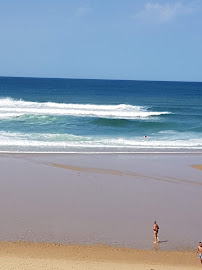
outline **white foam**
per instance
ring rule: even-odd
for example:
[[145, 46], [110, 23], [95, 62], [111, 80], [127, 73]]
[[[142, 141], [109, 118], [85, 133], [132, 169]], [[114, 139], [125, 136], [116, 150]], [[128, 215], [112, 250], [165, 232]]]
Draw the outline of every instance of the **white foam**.
[[10, 118], [20, 116], [24, 114], [22, 113], [10, 113], [4, 112], [6, 113], [0, 113], [0, 118]]
[[14, 100], [9, 98], [0, 99], [0, 118], [7, 117], [12, 117], [22, 115], [24, 114], [35, 115], [71, 116], [90, 117], [98, 117], [118, 119], [127, 119], [146, 118], [152, 116], [157, 116], [165, 114], [170, 114], [170, 112], [156, 112], [148, 111], [148, 108], [141, 106], [135, 106], [123, 104], [115, 105], [107, 105], [85, 104], [71, 104], [47, 102], [46, 103], [32, 102], [20, 100]]
[[0, 132], [0, 150], [2, 150], [2, 147], [9, 147], [9, 149], [13, 147], [19, 147], [19, 150], [25, 149], [28, 150], [32, 147], [43, 149], [49, 149], [54, 150], [61, 149], [63, 152], [69, 148], [80, 148], [84, 149], [91, 148], [115, 149], [115, 148], [128, 149], [190, 149], [202, 149], [202, 139], [172, 140], [157, 140], [145, 138], [139, 139], [130, 139], [120, 138], [116, 139], [104, 138], [98, 138], [94, 140], [90, 137], [85, 137], [77, 136], [70, 134], [30, 134], [18, 133], [4, 132]]

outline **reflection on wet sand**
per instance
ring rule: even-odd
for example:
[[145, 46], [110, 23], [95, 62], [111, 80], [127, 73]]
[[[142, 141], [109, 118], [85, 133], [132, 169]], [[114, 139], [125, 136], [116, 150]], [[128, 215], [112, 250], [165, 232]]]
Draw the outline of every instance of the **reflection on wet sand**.
[[63, 243], [96, 244], [101, 243], [118, 246], [131, 247], [141, 249], [153, 249], [153, 235], [151, 231], [151, 225], [156, 218], [161, 223], [160, 239], [169, 241], [163, 242], [157, 247], [163, 250], [185, 250], [194, 249], [200, 239], [202, 219], [200, 215], [202, 189], [200, 188], [202, 184], [201, 171], [192, 168], [189, 164], [200, 164], [202, 155], [186, 154], [188, 155], [160, 154], [120, 155], [116, 154], [110, 155], [52, 154], [0, 154], [1, 185], [0, 194], [1, 225], [0, 238], [6, 241], [29, 241]]

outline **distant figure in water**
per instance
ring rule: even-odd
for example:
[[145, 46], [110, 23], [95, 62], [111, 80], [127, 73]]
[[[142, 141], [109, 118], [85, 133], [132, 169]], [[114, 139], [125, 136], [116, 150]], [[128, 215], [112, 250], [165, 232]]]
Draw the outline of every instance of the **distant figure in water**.
[[146, 134], [144, 137], [147, 138]]
[[199, 258], [202, 265], [202, 243], [200, 242], [199, 242], [197, 250], [197, 253], [199, 253]]
[[160, 243], [160, 241], [158, 237], [159, 226], [158, 225], [156, 221], [154, 221], [153, 232], [154, 230], [154, 243]]

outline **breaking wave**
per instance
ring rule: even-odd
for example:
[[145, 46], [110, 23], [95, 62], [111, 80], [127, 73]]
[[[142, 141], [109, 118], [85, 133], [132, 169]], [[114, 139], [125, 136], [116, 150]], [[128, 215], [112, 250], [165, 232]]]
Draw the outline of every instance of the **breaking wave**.
[[87, 117], [93, 117], [115, 119], [130, 119], [145, 118], [162, 115], [171, 114], [171, 112], [167, 112], [165, 111], [161, 112], [155, 111], [149, 111], [148, 107], [140, 106], [136, 106], [123, 104], [115, 105], [107, 105], [85, 104], [59, 103], [49, 102], [41, 103], [43, 102], [32, 102], [20, 100], [16, 100], [9, 98], [0, 99], [0, 118], [16, 117], [24, 115], [41, 115], [64, 116]]

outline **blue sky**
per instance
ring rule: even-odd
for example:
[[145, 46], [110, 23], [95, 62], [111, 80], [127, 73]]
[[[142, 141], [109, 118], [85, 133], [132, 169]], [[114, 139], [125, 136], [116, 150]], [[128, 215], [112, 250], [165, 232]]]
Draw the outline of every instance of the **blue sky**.
[[9, 76], [49, 77], [78, 78], [121, 79], [145, 80], [202, 81], [202, 0], [176, 1], [160, 0], [154, 1], [132, 0], [24, 0], [0, 1], [0, 76]]

